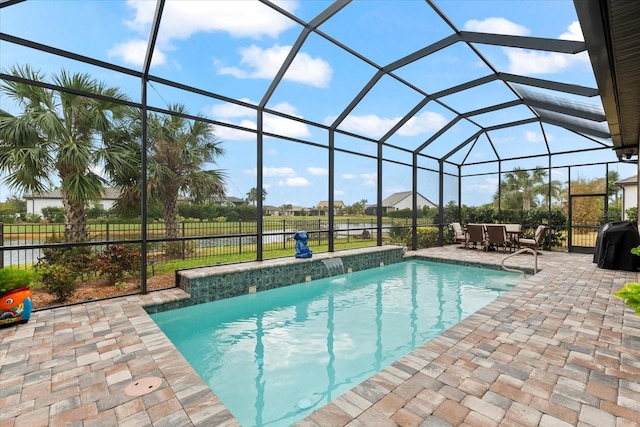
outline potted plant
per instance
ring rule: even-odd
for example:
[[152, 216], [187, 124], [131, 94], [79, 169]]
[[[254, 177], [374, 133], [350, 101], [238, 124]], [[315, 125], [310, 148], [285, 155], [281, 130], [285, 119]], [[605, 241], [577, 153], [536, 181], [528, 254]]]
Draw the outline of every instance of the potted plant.
[[[624, 300], [625, 305], [634, 309], [636, 314], [640, 316], [640, 283], [633, 282], [629, 283], [626, 283], [623, 288], [616, 292], [612, 292], [614, 296]], [[636, 247], [637, 248], [632, 248], [630, 252], [636, 256], [640, 256], [640, 246]]]
[[34, 277], [34, 272], [12, 268], [2, 268], [0, 271], [0, 327], [8, 326], [20, 323], [26, 323], [29, 319], [31, 314], [32, 306], [30, 285]]

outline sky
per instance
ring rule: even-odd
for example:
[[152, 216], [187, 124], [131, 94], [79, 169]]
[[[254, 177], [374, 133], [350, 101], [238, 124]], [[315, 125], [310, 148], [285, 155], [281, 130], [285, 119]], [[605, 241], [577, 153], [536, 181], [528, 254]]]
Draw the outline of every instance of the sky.
[[[328, 131], [311, 123], [330, 126], [377, 72], [374, 65], [385, 66], [454, 33], [450, 27], [422, 0], [358, 0], [350, 3], [320, 27], [322, 32], [362, 57], [352, 54], [316, 34], [310, 34], [270, 98], [265, 95], [303, 28], [298, 22], [256, 1], [166, 1], [150, 74], [215, 93], [221, 100], [194, 94], [154, 82], [148, 86], [149, 104], [162, 108], [182, 102], [192, 114], [199, 114], [222, 124], [213, 128], [226, 152], [212, 168], [225, 170], [227, 195], [243, 198], [256, 183], [256, 112], [252, 107], [264, 102], [268, 109], [309, 121], [300, 122], [265, 112], [264, 132], [307, 141], [309, 145], [269, 136], [264, 137], [264, 186], [267, 192], [265, 204], [279, 206], [286, 204], [309, 207], [328, 199]], [[58, 0], [31, 0], [0, 9], [0, 29], [4, 33], [140, 71], [157, 2], [150, 0], [106, 1]], [[571, 40], [583, 40], [572, 0], [532, 1], [446, 1], [434, 2], [449, 21], [460, 30]], [[499, 71], [596, 88], [587, 52], [574, 55], [474, 44], [474, 48]], [[394, 146], [414, 150], [456, 117], [454, 111], [466, 112], [516, 99], [503, 83], [493, 82], [441, 99], [446, 105], [430, 101], [387, 141]], [[424, 98], [419, 92], [396, 79], [385, 74], [338, 126], [340, 130], [378, 140]], [[491, 69], [467, 44], [457, 43], [395, 70], [395, 75], [424, 92], [433, 93], [491, 73]], [[350, 204], [363, 200], [376, 202], [377, 144], [336, 133], [335, 146], [348, 152], [335, 152], [335, 199]], [[50, 76], [62, 70], [85, 72], [124, 91], [135, 102], [141, 101], [140, 81], [127, 75], [0, 41], [0, 69], [28, 63]], [[491, 133], [491, 140], [502, 158], [545, 153], [545, 142], [540, 124], [529, 124]], [[384, 147], [383, 197], [412, 189], [411, 152]], [[463, 204], [474, 205], [491, 202], [499, 178], [494, 174], [463, 179]], [[422, 152], [438, 158], [474, 134], [479, 127], [463, 119]], [[598, 146], [598, 141], [587, 139], [557, 126], [544, 126], [548, 145], [555, 151]], [[299, 20], [309, 22], [332, 3], [327, 1], [286, 1], [273, 2]], [[451, 156], [451, 162], [483, 162], [497, 158], [485, 136]], [[438, 203], [437, 160], [421, 159], [419, 165], [430, 170], [418, 172], [418, 192]], [[533, 117], [527, 108], [519, 106], [473, 117], [477, 125], [486, 126]], [[590, 154], [563, 156], [554, 161], [554, 166], [617, 160], [613, 152], [606, 150]], [[546, 157], [502, 163], [502, 171], [548, 165]], [[495, 163], [464, 167], [464, 173], [481, 174], [498, 170]], [[457, 197], [456, 179], [445, 178], [444, 203]], [[604, 166], [581, 167], [576, 174], [603, 176]], [[568, 96], [570, 100], [601, 109], [600, 99]], [[0, 108], [18, 115], [18, 108], [7, 97], [0, 97]], [[567, 181], [567, 168], [553, 169], [552, 178]], [[621, 178], [635, 174], [632, 165], [619, 165]], [[13, 193], [0, 185], [0, 201]], [[446, 172], [457, 173], [457, 167], [445, 166]]]

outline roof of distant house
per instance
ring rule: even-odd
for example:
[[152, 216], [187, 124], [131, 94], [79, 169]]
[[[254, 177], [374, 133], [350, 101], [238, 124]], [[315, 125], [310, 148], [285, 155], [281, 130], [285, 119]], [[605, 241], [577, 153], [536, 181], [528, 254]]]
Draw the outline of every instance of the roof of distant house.
[[[319, 208], [326, 208], [329, 206], [329, 202], [327, 201], [319, 201], [316, 207]], [[344, 207], [345, 205], [343, 201], [339, 200], [334, 200], [334, 207]]]
[[[382, 206], [389, 207], [394, 206], [403, 200], [409, 197], [412, 197], [412, 191], [406, 191], [404, 192], [397, 192], [392, 194], [382, 201]], [[425, 197], [418, 193], [417, 192], [418, 197], [421, 197], [433, 205], [433, 203]]]
[[636, 175], [629, 177], [615, 182], [616, 185], [624, 186], [629, 185], [637, 185], [638, 183], [638, 177], [639, 176]]
[[225, 202], [237, 204], [246, 202], [244, 201], [246, 200], [237, 197], [231, 196], [225, 196], [227, 197], [222, 197], [214, 198], [213, 201], [217, 203], [221, 203]]
[[[25, 195], [24, 198], [28, 200], [33, 199], [62, 199], [62, 193], [61, 189], [55, 189], [46, 191], [29, 195]], [[120, 195], [121, 191], [117, 188], [109, 187], [104, 189], [103, 193], [102, 200], [116, 200]]]

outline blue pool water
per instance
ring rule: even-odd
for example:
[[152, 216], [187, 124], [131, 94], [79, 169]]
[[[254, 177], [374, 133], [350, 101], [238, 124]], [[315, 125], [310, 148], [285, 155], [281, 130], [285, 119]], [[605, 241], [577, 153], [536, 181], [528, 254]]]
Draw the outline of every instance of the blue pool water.
[[519, 276], [513, 273], [416, 260], [213, 302], [151, 315], [155, 321], [204, 380], [243, 426], [290, 426], [484, 306], [511, 288]]

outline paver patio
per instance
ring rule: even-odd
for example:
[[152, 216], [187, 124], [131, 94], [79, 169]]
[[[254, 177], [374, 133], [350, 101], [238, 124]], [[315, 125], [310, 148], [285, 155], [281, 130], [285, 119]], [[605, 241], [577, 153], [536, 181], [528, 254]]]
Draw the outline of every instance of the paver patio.
[[[473, 315], [301, 421], [299, 426], [495, 426], [640, 426], [640, 317], [611, 294], [625, 283], [638, 280], [638, 273], [598, 269], [591, 255], [546, 252], [537, 259], [542, 270]], [[188, 297], [180, 288], [35, 312], [27, 324], [0, 329], [0, 427], [9, 426], [236, 426], [240, 425], [144, 311], [141, 306]], [[447, 247], [418, 250], [417, 255], [452, 260], [498, 264], [505, 254]], [[143, 396], [128, 396], [123, 390], [134, 381], [150, 376], [162, 378], [161, 387]], [[516, 255], [506, 265], [533, 266], [533, 255]]]

